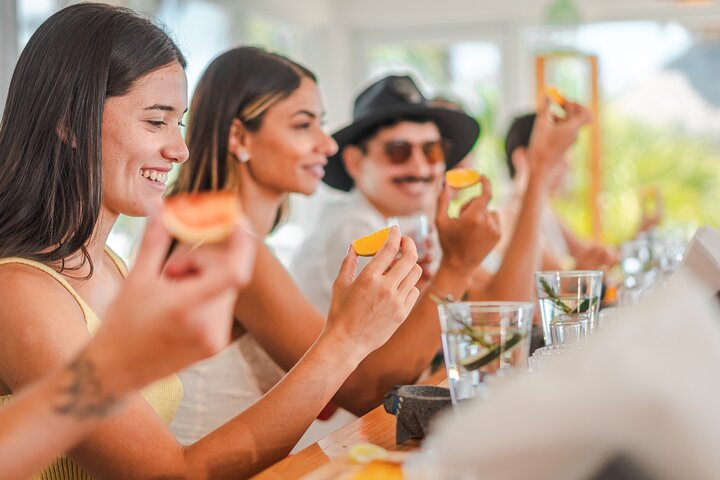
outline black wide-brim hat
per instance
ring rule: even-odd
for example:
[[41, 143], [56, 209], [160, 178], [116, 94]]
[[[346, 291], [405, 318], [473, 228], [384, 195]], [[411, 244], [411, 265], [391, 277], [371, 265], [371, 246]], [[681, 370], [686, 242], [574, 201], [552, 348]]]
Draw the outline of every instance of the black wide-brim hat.
[[342, 150], [348, 145], [356, 144], [366, 136], [375, 126], [393, 118], [423, 121], [431, 121], [436, 124], [443, 139], [451, 140], [451, 148], [446, 160], [447, 169], [451, 168], [461, 161], [473, 147], [480, 133], [480, 127], [476, 120], [461, 111], [431, 104], [423, 95], [409, 76], [388, 76], [373, 84], [361, 93], [355, 100], [352, 123], [334, 133], [333, 137], [338, 144], [338, 153], [328, 159], [323, 181], [330, 186], [347, 192], [354, 186], [354, 181], [347, 172], [341, 158]]

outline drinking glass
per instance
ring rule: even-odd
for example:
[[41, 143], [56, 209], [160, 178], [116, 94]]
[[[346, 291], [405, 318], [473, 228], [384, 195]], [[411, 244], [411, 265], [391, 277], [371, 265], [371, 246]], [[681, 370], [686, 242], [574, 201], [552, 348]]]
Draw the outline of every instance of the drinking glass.
[[593, 270], [581, 271], [562, 271], [540, 272], [535, 273], [536, 286], [545, 342], [546, 346], [580, 343], [597, 329], [603, 272]]
[[425, 269], [429, 271], [434, 263], [438, 260], [438, 256], [435, 252], [435, 245], [434, 234], [431, 223], [427, 215], [423, 213], [419, 213], [414, 215], [389, 217], [387, 220], [387, 226], [397, 225], [400, 229], [402, 235], [410, 237], [416, 245], [418, 255], [418, 259], [417, 263]]
[[620, 246], [621, 260], [621, 268], [623, 272], [625, 289], [642, 289], [651, 287], [656, 281], [662, 269], [662, 259], [664, 255], [664, 244], [658, 239], [643, 238], [625, 242]]
[[623, 274], [623, 285], [618, 297], [619, 305], [624, 306], [634, 305], [647, 295], [667, 281], [681, 262], [684, 253], [685, 245], [681, 240], [673, 236], [661, 235], [656, 232], [651, 232], [638, 239], [625, 242], [621, 245], [621, 267]]
[[452, 402], [455, 405], [463, 400], [484, 395], [485, 390], [484, 385], [490, 376], [506, 374], [515, 369], [527, 369], [532, 321], [533, 304], [526, 302], [462, 302], [460, 303], [445, 303], [438, 306], [442, 335], [442, 343]]

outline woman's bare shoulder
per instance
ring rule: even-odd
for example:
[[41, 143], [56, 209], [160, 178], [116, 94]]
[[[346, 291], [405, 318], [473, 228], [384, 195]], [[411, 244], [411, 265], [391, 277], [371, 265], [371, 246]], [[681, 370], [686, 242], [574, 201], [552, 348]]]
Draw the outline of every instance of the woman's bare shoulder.
[[[79, 314], [83, 314], [77, 302], [65, 286], [59, 281], [48, 273], [32, 266], [20, 263], [8, 263], [0, 265], [0, 304], [7, 307], [12, 306], [16, 308], [25, 306], [22, 311], [47, 308], [51, 310], [65, 306], [74, 306]], [[0, 309], [0, 318], [7, 312], [8, 308]]]
[[86, 342], [89, 335], [86, 328], [83, 313], [77, 302], [63, 285], [46, 273], [31, 266], [20, 264], [0, 264], [0, 329], [3, 333], [0, 337], [0, 376], [5, 384], [14, 390], [20, 386], [54, 369], [57, 365], [66, 363]]

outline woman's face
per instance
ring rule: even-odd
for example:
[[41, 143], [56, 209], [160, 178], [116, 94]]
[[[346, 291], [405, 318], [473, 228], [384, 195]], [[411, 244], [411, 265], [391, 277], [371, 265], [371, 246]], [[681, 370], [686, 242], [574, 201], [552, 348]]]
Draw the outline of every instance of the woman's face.
[[187, 106], [187, 83], [185, 73], [181, 65], [176, 62], [152, 72], [137, 80], [131, 89], [123, 96], [107, 98], [104, 108], [102, 127], [103, 208], [110, 214], [123, 214], [133, 216], [146, 216], [160, 202], [165, 191], [168, 174], [175, 163], [184, 162], [188, 156], [188, 151], [180, 132], [181, 121]]
[[255, 132], [248, 132], [247, 151], [250, 156], [248, 167], [254, 180], [260, 184], [279, 193], [300, 193], [308, 195], [314, 193], [324, 175], [324, 168], [327, 163], [327, 157], [333, 155], [337, 150], [337, 143], [323, 131], [321, 122], [323, 114], [323, 107], [317, 86], [311, 79], [303, 78], [300, 85], [289, 97], [276, 103], [266, 111], [259, 129]]

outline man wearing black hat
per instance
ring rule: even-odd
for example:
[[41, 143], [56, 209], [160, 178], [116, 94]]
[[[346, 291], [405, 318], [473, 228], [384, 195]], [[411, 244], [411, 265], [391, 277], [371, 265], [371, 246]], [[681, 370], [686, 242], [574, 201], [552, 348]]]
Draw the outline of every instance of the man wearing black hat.
[[[439, 336], [435, 306], [427, 295], [462, 297], [467, 291], [471, 281], [481, 262], [497, 241], [498, 229], [497, 215], [486, 208], [490, 197], [489, 182], [483, 179], [483, 193], [465, 206], [460, 218], [447, 218], [449, 187], [440, 188], [444, 171], [454, 166], [470, 151], [480, 133], [478, 123], [463, 112], [430, 104], [408, 76], [389, 76], [375, 83], [362, 92], [355, 101], [353, 122], [333, 135], [339, 146], [338, 154], [328, 159], [324, 183], [350, 194], [325, 206], [316, 230], [308, 237], [292, 264], [292, 272], [306, 295], [320, 311], [327, 311], [334, 278], [351, 241], [386, 226], [388, 217], [409, 215], [423, 212], [434, 218], [442, 254], [441, 259], [409, 319], [390, 341], [401, 341], [403, 329], [414, 332], [418, 358], [405, 360], [412, 363], [438, 346]], [[503, 264], [494, 277], [476, 276], [484, 283], [477, 296], [497, 300], [530, 300], [534, 298], [533, 274], [538, 253], [540, 213], [551, 173], [558, 162], [558, 152], [574, 141], [580, 127], [590, 119], [587, 109], [570, 102], [566, 107], [567, 115], [563, 120], [553, 119], [547, 114], [538, 122], [529, 154], [532, 158], [532, 173], [520, 217]], [[426, 310], [428, 315], [419, 315], [417, 310]]]
[[[353, 123], [332, 135], [339, 144], [339, 153], [329, 158], [323, 181], [338, 190], [350, 193], [344, 198], [325, 204], [318, 228], [306, 241], [293, 262], [291, 270], [307, 297], [321, 311], [327, 311], [334, 277], [351, 240], [385, 227], [389, 218], [425, 213], [432, 218], [438, 201], [439, 187], [445, 170], [455, 165], [470, 151], [479, 134], [479, 126], [473, 118], [460, 111], [431, 105], [408, 76], [389, 76], [375, 83], [360, 94], [355, 103]], [[483, 196], [475, 200], [473, 209], [467, 208], [467, 214], [453, 223], [452, 228], [439, 231], [441, 244], [445, 237], [452, 236], [450, 241], [463, 244], [453, 251], [473, 251], [465, 258], [444, 257], [446, 261], [458, 262], [450, 275], [441, 274], [440, 285], [434, 281], [437, 293], [461, 295], [466, 288], [467, 278], [496, 242], [498, 229], [496, 214], [485, 209], [490, 198], [489, 183], [485, 180], [486, 187]], [[479, 239], [471, 240], [473, 231]], [[432, 256], [439, 260], [439, 251]], [[445, 214], [445, 223], [450, 223]]]

